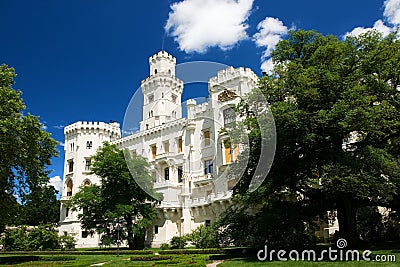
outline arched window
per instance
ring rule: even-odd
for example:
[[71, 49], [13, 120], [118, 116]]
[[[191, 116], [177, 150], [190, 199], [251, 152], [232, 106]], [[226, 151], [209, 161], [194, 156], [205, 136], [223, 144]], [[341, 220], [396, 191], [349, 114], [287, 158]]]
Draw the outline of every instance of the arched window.
[[73, 183], [71, 179], [70, 179], [67, 184], [67, 196], [72, 196]]
[[90, 186], [91, 184], [90, 180], [85, 180], [83, 185], [86, 186]]
[[166, 167], [164, 170], [164, 176], [165, 180], [169, 180], [169, 167]]
[[154, 71], [154, 74], [158, 74], [156, 73], [158, 72], [156, 68]]

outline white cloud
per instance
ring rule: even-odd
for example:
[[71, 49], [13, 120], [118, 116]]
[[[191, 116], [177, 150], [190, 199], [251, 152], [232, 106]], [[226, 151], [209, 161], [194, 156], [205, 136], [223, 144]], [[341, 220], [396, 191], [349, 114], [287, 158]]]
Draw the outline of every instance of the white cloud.
[[171, 4], [171, 10], [169, 17], [165, 26], [165, 30], [171, 34], [178, 43], [181, 50], [187, 53], [193, 52], [204, 53], [210, 47], [218, 47], [224, 50], [232, 48], [238, 42], [248, 38], [246, 31], [249, 26], [246, 22], [252, 8], [253, 0], [186, 0]]
[[258, 32], [252, 37], [258, 47], [264, 47], [265, 49], [261, 58], [262, 62], [261, 69], [269, 74], [273, 68], [273, 63], [270, 57], [272, 52], [275, 48], [277, 44], [288, 31], [288, 28], [277, 18], [267, 17], [257, 25]]
[[400, 0], [386, 0], [384, 3], [385, 10], [384, 11], [384, 15], [388, 22], [394, 25], [399, 25], [400, 23]]
[[57, 125], [52, 127], [56, 128], [54, 129], [64, 129], [65, 125]]
[[61, 193], [62, 189], [63, 182], [61, 178], [59, 177], [61, 176], [55, 176], [51, 178], [50, 177], [48, 184], [49, 185], [54, 186], [55, 189], [60, 193]]
[[358, 36], [367, 32], [368, 31], [372, 30], [376, 30], [379, 32], [380, 32], [385, 36], [389, 35], [393, 30], [393, 28], [386, 26], [382, 20], [377, 20], [371, 28], [359, 27], [354, 28], [351, 32], [347, 32], [344, 36], [345, 38], [349, 36]]
[[65, 143], [63, 142], [58, 142], [58, 146], [59, 145], [63, 147], [65, 146]]

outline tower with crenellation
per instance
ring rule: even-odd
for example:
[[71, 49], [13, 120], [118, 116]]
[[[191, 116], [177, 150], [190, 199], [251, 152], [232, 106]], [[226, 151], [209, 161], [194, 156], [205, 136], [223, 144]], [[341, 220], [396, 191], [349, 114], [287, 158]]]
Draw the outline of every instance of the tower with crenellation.
[[[91, 174], [91, 169], [92, 157], [100, 146], [105, 142], [111, 142], [121, 138], [120, 124], [116, 122], [105, 123], [103, 122], [83, 122], [79, 121], [64, 128], [65, 141], [64, 150], [65, 157], [64, 164], [64, 172], [62, 194], [61, 198], [60, 217], [61, 224], [59, 229], [60, 233], [74, 233], [80, 236], [85, 236], [81, 229], [80, 223], [77, 216], [81, 211], [74, 212], [69, 209], [66, 204], [73, 195], [78, 191], [80, 186], [87, 186], [93, 184], [99, 184], [99, 178]], [[99, 241], [95, 238], [85, 240], [89, 244], [81, 244], [87, 246], [97, 246]]]

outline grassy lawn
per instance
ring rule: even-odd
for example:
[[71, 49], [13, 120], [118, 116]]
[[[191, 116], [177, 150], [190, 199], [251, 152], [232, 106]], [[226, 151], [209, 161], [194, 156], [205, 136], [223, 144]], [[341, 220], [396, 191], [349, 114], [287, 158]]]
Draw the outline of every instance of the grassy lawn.
[[[64, 255], [59, 252], [49, 255], [40, 255], [40, 261], [27, 262], [16, 264], [0, 264], [1, 267], [18, 266], [30, 267], [39, 266], [44, 267], [67, 266], [90, 266], [94, 264], [104, 264], [100, 266], [186, 266], [199, 267], [211, 262], [209, 259], [210, 254], [177, 254], [159, 255], [170, 259], [158, 260], [142, 260], [144, 258], [154, 257], [156, 255], [141, 255], [125, 254], [118, 257], [114, 255]], [[268, 262], [270, 261], [261, 262], [254, 258], [237, 258], [226, 260], [217, 266], [224, 267], [261, 266], [286, 267], [286, 266], [315, 267], [319, 266], [326, 267], [335, 267], [342, 266], [351, 267], [378, 266], [398, 267], [400, 260], [400, 250], [385, 250], [381, 251], [375, 251], [373, 255], [395, 255], [397, 262], [368, 262], [364, 261], [358, 262], [331, 262], [327, 261], [321, 262], [293, 261], [285, 261], [287, 262], [276, 261]], [[131, 256], [141, 260], [131, 261]], [[5, 254], [1, 254], [0, 256], [8, 256]], [[31, 255], [35, 255], [34, 251]]]
[[[167, 260], [151, 261], [130, 261], [131, 256], [136, 257], [138, 255], [121, 255], [118, 257], [115, 255], [74, 255], [75, 260], [59, 261], [51, 261], [52, 256], [46, 256], [44, 257], [48, 260], [42, 260], [22, 263], [16, 264], [10, 264], [0, 265], [1, 266], [7, 266], [33, 267], [40, 266], [44, 267], [67, 266], [89, 266], [93, 264], [105, 263], [100, 266], [191, 266], [195, 267], [199, 266], [204, 266], [208, 263], [209, 255], [168, 255], [172, 258]], [[57, 258], [57, 254], [52, 257]]]
[[262, 262], [255, 259], [244, 258], [240, 259], [241, 258], [227, 260], [217, 266], [222, 267], [240, 267], [244, 266], [248, 267], [255, 266], [261, 266], [284, 267], [288, 266], [311, 267], [337, 267], [341, 266], [352, 267], [367, 267], [372, 266], [393, 267], [399, 267], [400, 259], [400, 250], [385, 250], [383, 251], [374, 251], [373, 255], [396, 255], [396, 262], [380, 262], [372, 261], [368, 262], [366, 261], [355, 262], [337, 262], [323, 261], [318, 262], [298, 261], [285, 261], [287, 262], [279, 261], [274, 261], [270, 262], [268, 261]]

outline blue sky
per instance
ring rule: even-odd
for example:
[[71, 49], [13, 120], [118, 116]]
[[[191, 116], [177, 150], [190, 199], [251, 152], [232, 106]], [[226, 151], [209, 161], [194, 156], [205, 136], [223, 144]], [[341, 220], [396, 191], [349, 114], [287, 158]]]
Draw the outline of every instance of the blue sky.
[[[292, 28], [313, 29], [324, 34], [332, 34], [344, 38], [346, 33], [358, 34], [368, 28], [374, 27], [387, 35], [400, 21], [400, 0], [340, 0], [332, 1], [310, 0], [298, 1], [278, 0], [196, 0], [173, 1], [155, 0], [140, 1], [124, 0], [71, 0], [67, 1], [53, 0], [16, 0], [10, 1], [0, 0], [1, 33], [0, 42], [0, 64], [5, 63], [15, 68], [18, 75], [15, 88], [23, 91], [23, 98], [27, 106], [27, 111], [37, 116], [56, 140], [63, 142], [63, 127], [76, 121], [105, 121], [114, 120], [122, 123], [126, 107], [142, 79], [148, 76], [148, 57], [161, 50], [163, 38], [165, 50], [174, 55], [179, 63], [200, 60], [220, 62], [228, 65], [250, 67], [260, 76], [262, 70], [270, 70], [269, 56], [275, 44]], [[53, 160], [51, 177], [63, 175], [63, 147], [59, 145], [60, 157]], [[185, 91], [187, 96], [194, 96], [196, 92]]]

